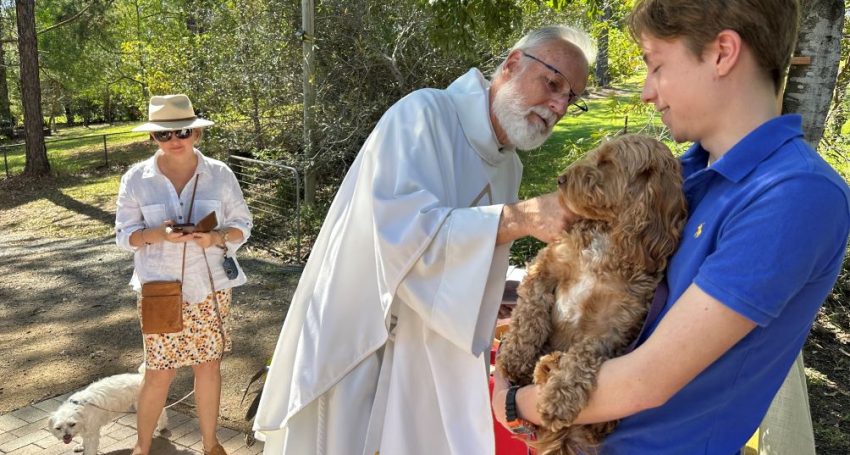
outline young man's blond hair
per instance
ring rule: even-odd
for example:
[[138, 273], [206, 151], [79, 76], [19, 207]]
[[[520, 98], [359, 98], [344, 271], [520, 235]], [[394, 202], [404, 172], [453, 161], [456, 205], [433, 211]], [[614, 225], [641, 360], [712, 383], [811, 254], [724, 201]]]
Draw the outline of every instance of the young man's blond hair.
[[636, 5], [627, 23], [635, 41], [640, 41], [642, 34], [647, 33], [661, 39], [682, 38], [697, 57], [701, 57], [704, 48], [724, 29], [734, 30], [751, 49], [764, 73], [773, 83], [777, 94], [782, 85], [798, 35], [800, 0], [736, 0], [714, 1], [674, 0], [645, 0]]

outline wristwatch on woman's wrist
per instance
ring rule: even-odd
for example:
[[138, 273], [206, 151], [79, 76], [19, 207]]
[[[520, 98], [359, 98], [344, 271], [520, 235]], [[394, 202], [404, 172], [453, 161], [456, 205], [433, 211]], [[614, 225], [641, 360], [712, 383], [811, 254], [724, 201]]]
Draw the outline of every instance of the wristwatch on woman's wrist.
[[507, 392], [505, 404], [506, 408], [506, 424], [509, 430], [510, 431], [515, 434], [535, 434], [535, 428], [533, 424], [524, 419], [519, 418], [516, 400], [516, 394], [520, 387], [519, 385], [511, 385]]

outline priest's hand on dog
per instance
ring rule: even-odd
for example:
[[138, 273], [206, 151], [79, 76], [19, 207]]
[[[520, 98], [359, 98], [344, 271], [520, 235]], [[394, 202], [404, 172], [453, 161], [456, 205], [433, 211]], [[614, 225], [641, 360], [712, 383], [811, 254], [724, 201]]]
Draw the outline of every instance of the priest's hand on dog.
[[566, 207], [560, 199], [559, 192], [553, 192], [530, 199], [511, 204], [507, 204], [503, 207], [496, 244], [504, 244], [526, 236], [532, 236], [544, 242], [549, 243], [561, 236], [569, 224], [576, 220], [577, 216]]

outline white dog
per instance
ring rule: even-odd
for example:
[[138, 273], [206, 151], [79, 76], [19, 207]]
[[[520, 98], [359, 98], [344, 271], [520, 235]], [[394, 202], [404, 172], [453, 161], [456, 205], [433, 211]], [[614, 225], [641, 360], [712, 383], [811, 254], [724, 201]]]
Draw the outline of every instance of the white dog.
[[[48, 423], [50, 431], [67, 445], [79, 434], [82, 438], [82, 443], [75, 448], [75, 452], [83, 451], [85, 455], [97, 455], [101, 427], [132, 409], [136, 404], [145, 366], [141, 365], [138, 374], [120, 374], [98, 380], [84, 389], [73, 394], [53, 413]], [[167, 427], [167, 414], [164, 409], [158, 420], [156, 428], [161, 432]]]

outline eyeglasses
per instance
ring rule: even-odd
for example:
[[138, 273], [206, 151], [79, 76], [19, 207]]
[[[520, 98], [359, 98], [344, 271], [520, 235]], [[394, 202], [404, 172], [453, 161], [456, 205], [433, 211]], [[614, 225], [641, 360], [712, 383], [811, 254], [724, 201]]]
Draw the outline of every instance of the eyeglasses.
[[588, 107], [585, 101], [577, 94], [572, 89], [572, 85], [563, 73], [553, 66], [534, 56], [523, 51], [520, 51], [523, 56], [531, 59], [543, 65], [550, 70], [563, 79], [563, 83], [560, 84], [550, 79], [547, 84], [550, 91], [559, 96], [564, 92], [563, 88], [564, 82], [568, 89], [568, 94], [567, 103], [568, 107], [567, 112], [574, 116], [588, 111]]
[[154, 139], [158, 142], [166, 142], [170, 140], [174, 136], [179, 139], [186, 139], [192, 136], [193, 130], [188, 128], [174, 131], [156, 131], [152, 132]]

